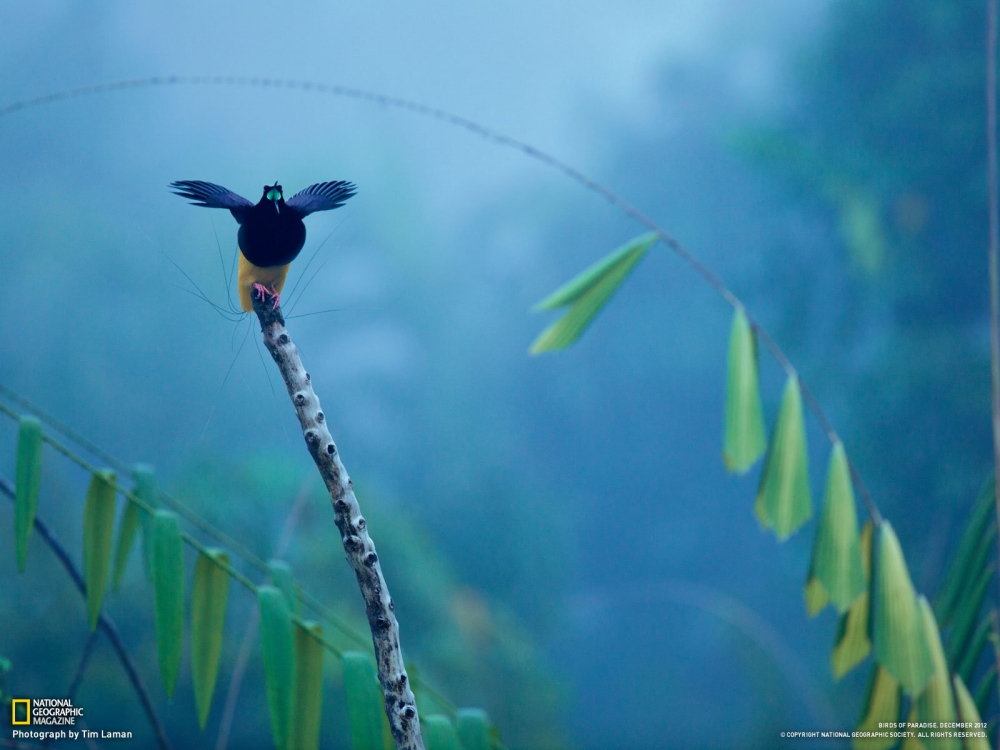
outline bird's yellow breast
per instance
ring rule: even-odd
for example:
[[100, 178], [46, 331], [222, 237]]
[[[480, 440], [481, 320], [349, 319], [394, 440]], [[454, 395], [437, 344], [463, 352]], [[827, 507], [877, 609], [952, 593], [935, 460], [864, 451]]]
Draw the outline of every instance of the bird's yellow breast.
[[280, 294], [288, 272], [290, 264], [271, 267], [260, 267], [250, 263], [240, 250], [238, 261], [238, 287], [242, 311], [252, 312], [251, 292], [254, 283], [258, 283]]

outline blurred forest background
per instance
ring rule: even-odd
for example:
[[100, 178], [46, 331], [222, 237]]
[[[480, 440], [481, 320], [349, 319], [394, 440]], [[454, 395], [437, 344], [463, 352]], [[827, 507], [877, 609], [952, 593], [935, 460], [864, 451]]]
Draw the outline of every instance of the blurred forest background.
[[[176, 178], [216, 181], [256, 201], [261, 185], [278, 179], [290, 193], [319, 180], [352, 179], [360, 191], [342, 210], [309, 218], [307, 246], [291, 280], [323, 242], [309, 273], [325, 262], [292, 313], [340, 310], [290, 321], [382, 555], [408, 655], [455, 703], [486, 707], [510, 747], [645, 748], [667, 733], [675, 747], [768, 747], [781, 729], [849, 729], [857, 720], [865, 669], [832, 683], [828, 659], [836, 619], [829, 611], [809, 622], [801, 598], [811, 533], [777, 547], [752, 516], [754, 479], [727, 476], [720, 457], [729, 308], [667, 251], [653, 253], [580, 343], [565, 353], [531, 359], [525, 350], [547, 320], [526, 311], [554, 287], [638, 232], [612, 207], [537, 163], [435, 122], [345, 99], [293, 91], [199, 86], [143, 89], [70, 100], [0, 118], [0, 259], [4, 280], [0, 380], [124, 460], [155, 463], [162, 485], [265, 558], [300, 491], [311, 500], [286, 557], [312, 593], [363, 626], [363, 608], [339, 546], [332, 516], [274, 369], [249, 339], [225, 377], [251, 323], [231, 324], [190, 294], [173, 260], [217, 302], [226, 300], [216, 238], [229, 262], [237, 228], [228, 214], [189, 207], [165, 189]], [[935, 593], [965, 515], [990, 466], [984, 87], [985, 4], [945, 0], [674, 0], [658, 3], [385, 4], [370, 6], [41, 2], [0, 8], [0, 104], [80, 85], [163, 73], [258, 75], [347, 84], [441, 106], [546, 149], [621, 193], [667, 228], [724, 278], [787, 351], [836, 424], [883, 512], [894, 521], [919, 591]], [[85, 607], [47, 550], [34, 538], [25, 576], [15, 573], [12, 532], [0, 542], [0, 653], [12, 661], [11, 692], [57, 696], [65, 692], [86, 636]], [[253, 599], [234, 587], [216, 704], [203, 740], [198, 735], [187, 671], [168, 705], [156, 671], [150, 587], [135, 559], [121, 591], [107, 599], [178, 746], [212, 746], [231, 667]], [[111, 650], [103, 642], [78, 696], [93, 726], [106, 719], [143, 737], [147, 728]], [[39, 512], [77, 555], [86, 476], [48, 452]], [[269, 737], [260, 661], [254, 654], [231, 746], [264, 748]], [[327, 688], [323, 746], [348, 746], [343, 696]], [[0, 473], [12, 478], [15, 428], [0, 422]], [[764, 356], [761, 373], [772, 419], [783, 374]], [[818, 496], [826, 448], [812, 423], [813, 491]], [[0, 528], [12, 528], [12, 509], [0, 503]]]

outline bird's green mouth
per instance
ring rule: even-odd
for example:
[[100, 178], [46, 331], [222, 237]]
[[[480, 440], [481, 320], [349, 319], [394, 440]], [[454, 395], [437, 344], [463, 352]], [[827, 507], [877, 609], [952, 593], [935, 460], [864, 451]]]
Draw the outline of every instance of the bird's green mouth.
[[270, 189], [266, 195], [267, 200], [277, 201], [281, 199], [281, 194], [280, 190], [276, 189]]

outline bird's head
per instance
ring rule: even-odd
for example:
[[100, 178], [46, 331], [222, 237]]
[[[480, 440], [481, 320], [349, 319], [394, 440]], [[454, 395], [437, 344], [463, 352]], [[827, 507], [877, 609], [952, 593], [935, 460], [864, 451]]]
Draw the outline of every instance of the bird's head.
[[281, 206], [284, 204], [283, 192], [280, 184], [276, 183], [272, 185], [265, 185], [263, 189], [263, 194], [262, 201], [268, 201], [272, 202], [277, 212], [280, 213]]

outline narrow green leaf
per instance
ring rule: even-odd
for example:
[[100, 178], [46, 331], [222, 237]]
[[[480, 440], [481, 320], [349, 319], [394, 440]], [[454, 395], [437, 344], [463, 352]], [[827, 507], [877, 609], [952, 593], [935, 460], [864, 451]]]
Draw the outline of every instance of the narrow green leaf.
[[191, 641], [193, 689], [200, 729], [204, 730], [210, 709], [218, 672], [223, 642], [229, 583], [229, 575], [222, 565], [229, 565], [229, 556], [221, 549], [209, 549], [200, 554], [195, 567], [191, 601]]
[[917, 599], [899, 542], [889, 522], [883, 521], [880, 526], [875, 569], [873, 635], [875, 659], [899, 680], [905, 690], [912, 696], [917, 697], [932, 675], [933, 667]]
[[994, 663], [981, 679], [979, 684], [976, 689], [975, 702], [980, 715], [984, 713], [997, 688], [998, 672], [996, 665]]
[[153, 579], [155, 595], [155, 623], [160, 670], [168, 698], [172, 697], [179, 670], [183, 647], [184, 617], [184, 578], [183, 545], [178, 518], [173, 512], [158, 510], [155, 514], [152, 525], [153, 569]]
[[342, 664], [353, 750], [386, 750], [383, 723], [387, 723], [384, 706], [384, 699], [373, 659], [370, 655], [357, 651], [346, 651], [342, 656]]
[[839, 679], [869, 655], [871, 648], [868, 629], [869, 623], [870, 599], [869, 587], [871, 578], [872, 545], [873, 527], [869, 520], [863, 525], [859, 543], [866, 586], [862, 593], [840, 619], [834, 647], [831, 656], [831, 665], [835, 679]]
[[996, 564], [992, 563], [981, 571], [971, 590], [966, 594], [955, 608], [953, 622], [949, 640], [950, 652], [953, 661], [958, 661], [959, 657], [966, 649], [984, 602], [986, 594], [996, 568]]
[[113, 588], [116, 592], [120, 586], [129, 557], [141, 519], [142, 512], [137, 504], [130, 500], [126, 500], [119, 527], [114, 559], [112, 582]]
[[813, 576], [811, 568], [810, 572], [804, 592], [807, 612], [810, 617], [813, 617], [825, 608], [829, 602], [829, 594], [817, 578]]
[[[981, 716], [974, 701], [961, 677], [956, 675], [953, 682], [960, 721], [964, 723], [978, 724], [982, 722]], [[964, 750], [990, 750], [990, 745], [987, 737], [965, 737], [964, 742]]]
[[486, 714], [482, 709], [466, 708], [458, 710], [457, 717], [457, 731], [460, 743], [465, 750], [490, 750], [490, 724]]
[[766, 449], [766, 435], [759, 386], [757, 351], [755, 337], [742, 308], [737, 307], [734, 313], [729, 345], [727, 373], [727, 386], [723, 458], [727, 471], [744, 473], [759, 459]]
[[819, 524], [814, 542], [810, 574], [820, 583], [839, 612], [843, 614], [865, 589], [865, 578], [862, 567], [857, 516], [847, 459], [842, 444], [838, 441], [831, 450], [826, 490]]
[[967, 682], [971, 682], [972, 675], [986, 645], [991, 631], [991, 619], [987, 616], [981, 620], [967, 648], [958, 655], [958, 666], [955, 671]]
[[[885, 732], [882, 723], [899, 721], [901, 697], [899, 682], [883, 667], [875, 664], [863, 705], [862, 718], [857, 728], [859, 732]], [[852, 747], [856, 750], [885, 750], [897, 744], [897, 739], [890, 737], [856, 738], [852, 741]]]
[[422, 733], [426, 750], [461, 750], [455, 730], [450, 720], [444, 715], [436, 714], [425, 717], [422, 722]]
[[[911, 736], [906, 737], [900, 747], [900, 750], [930, 750], [929, 746], [923, 743], [923, 739], [918, 738], [915, 731]], [[918, 723], [916, 706], [911, 704], [911, 708], [907, 718], [909, 724], [914, 725]]]
[[764, 519], [764, 526], [773, 529], [780, 542], [785, 540], [811, 516], [812, 508], [809, 485], [808, 457], [801, 398], [797, 376], [793, 375], [788, 378], [758, 492], [758, 515]]
[[996, 525], [991, 523], [995, 507], [994, 490], [994, 479], [991, 477], [980, 492], [975, 504], [968, 524], [954, 556], [935, 604], [935, 613], [939, 622], [943, 626], [950, 624], [954, 607], [961, 599], [962, 590], [979, 574], [969, 572], [976, 559], [986, 559], [982, 551], [990, 546], [982, 544], [984, 533], [996, 534]]
[[[147, 464], [136, 464], [133, 468], [135, 483], [133, 493], [151, 507], [155, 509], [158, 505], [158, 492], [155, 473], [153, 467]], [[143, 544], [143, 551], [145, 562], [145, 567], [148, 579], [152, 581], [153, 575], [152, 571], [153, 565], [153, 514], [142, 512], [141, 517]]]
[[290, 611], [300, 615], [301, 606], [297, 594], [297, 587], [290, 564], [281, 560], [270, 559], [267, 564], [272, 584], [284, 593]]
[[[633, 266], [656, 241], [658, 237], [654, 231], [635, 238], [586, 269], [543, 300], [535, 305], [534, 311], [552, 310], [569, 305], [578, 300], [615, 269], [623, 265]], [[633, 259], [637, 254], [638, 258]]]
[[116, 478], [113, 472], [105, 470], [92, 476], [85, 501], [83, 521], [83, 563], [86, 588], [86, 599], [91, 632], [96, 629], [107, 582], [113, 540], [116, 504], [115, 499], [115, 486]]
[[323, 678], [323, 661], [325, 650], [321, 641], [323, 634], [321, 626], [313, 621], [295, 625], [295, 667], [296, 679], [293, 704], [290, 739], [288, 745], [288, 750], [318, 750], [320, 737]]
[[[914, 703], [917, 721], [923, 723], [936, 722], [956, 722], [956, 713], [949, 669], [943, 649], [937, 624], [930, 605], [923, 596], [919, 596], [918, 601], [928, 648], [933, 666], [933, 676]], [[927, 737], [924, 743], [929, 750], [960, 750], [961, 743], [957, 737]]]
[[261, 617], [261, 637], [266, 686], [273, 738], [277, 750], [286, 750], [289, 735], [293, 694], [295, 680], [294, 639], [291, 615], [285, 596], [278, 588], [271, 586], [258, 586], [258, 595]]
[[32, 529], [37, 508], [41, 477], [42, 445], [42, 427], [38, 419], [28, 416], [21, 416], [19, 422], [19, 429], [16, 459], [15, 482], [15, 532], [17, 567], [19, 572], [23, 572], [26, 564], [28, 541]]
[[658, 238], [654, 232], [636, 238], [601, 261], [590, 267], [537, 305], [534, 310], [547, 310], [570, 305], [569, 310], [558, 320], [541, 333], [529, 349], [532, 355], [566, 348], [578, 339]]

